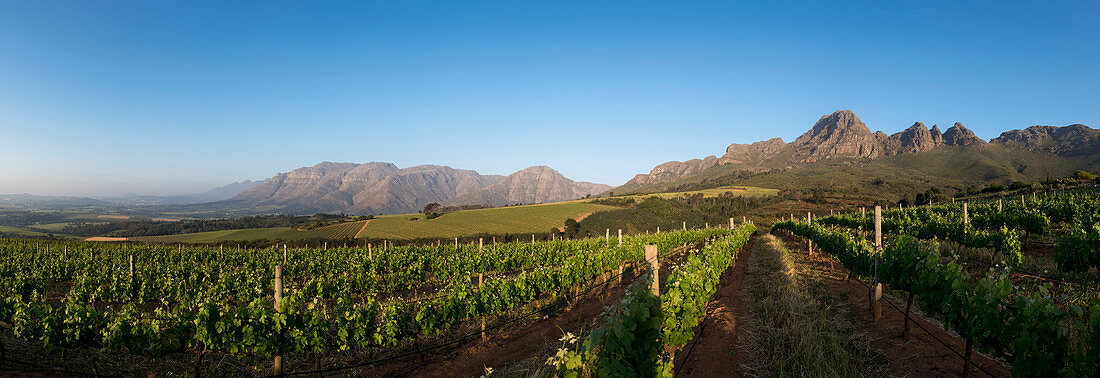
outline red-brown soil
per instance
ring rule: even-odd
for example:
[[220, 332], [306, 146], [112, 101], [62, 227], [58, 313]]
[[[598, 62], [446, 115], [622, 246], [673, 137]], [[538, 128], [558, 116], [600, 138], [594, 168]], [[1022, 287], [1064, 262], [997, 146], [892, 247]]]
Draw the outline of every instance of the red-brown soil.
[[746, 262], [750, 260], [758, 238], [754, 237], [750, 242], [737, 256], [734, 264], [724, 272], [719, 281], [719, 287], [707, 304], [706, 317], [696, 330], [696, 337], [682, 348], [674, 362], [677, 376], [719, 377], [738, 376], [746, 354], [745, 346], [737, 342], [738, 320], [751, 316], [741, 300], [749, 297], [745, 283]]
[[[898, 375], [921, 376], [962, 376], [964, 359], [950, 349], [962, 355], [965, 351], [965, 341], [953, 334], [944, 330], [940, 322], [928, 319], [913, 306], [910, 316], [909, 337], [903, 337], [905, 298], [898, 299], [888, 295], [882, 297], [890, 302], [883, 304], [882, 319], [874, 321], [868, 302], [868, 287], [853, 278], [849, 278], [849, 271], [830, 256], [820, 253], [815, 245], [813, 254], [808, 253], [806, 239], [778, 234], [786, 244], [794, 260], [800, 265], [819, 272], [826, 283], [829, 293], [839, 297], [856, 324], [865, 324], [870, 330], [872, 348], [879, 350], [889, 359], [888, 369]], [[1011, 373], [1003, 364], [975, 351], [971, 355], [970, 376], [978, 377], [988, 375], [976, 366], [979, 366], [995, 377], [1008, 377]], [[944, 345], [934, 339], [939, 339], [949, 346]]]

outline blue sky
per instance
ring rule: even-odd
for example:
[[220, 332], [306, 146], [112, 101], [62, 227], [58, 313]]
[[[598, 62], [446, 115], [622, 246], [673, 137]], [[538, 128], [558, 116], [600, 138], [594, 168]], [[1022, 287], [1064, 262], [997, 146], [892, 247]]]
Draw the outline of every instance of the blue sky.
[[435, 2], [401, 1], [296, 2], [0, 1], [0, 193], [107, 195], [127, 192], [161, 194], [197, 192], [234, 181], [263, 178], [323, 161], [389, 161], [401, 166], [438, 164], [502, 175], [533, 165], [547, 164], [573, 179], [618, 185], [662, 162], [722, 154], [729, 143], [746, 143], [778, 136], [789, 142], [812, 126], [823, 113], [852, 108], [873, 131], [898, 132], [916, 121], [947, 126], [958, 120], [987, 140], [1003, 131], [1033, 125], [1100, 124], [1100, 3], [1089, 1], [1049, 2], [769, 2], [753, 5], [730, 2]]

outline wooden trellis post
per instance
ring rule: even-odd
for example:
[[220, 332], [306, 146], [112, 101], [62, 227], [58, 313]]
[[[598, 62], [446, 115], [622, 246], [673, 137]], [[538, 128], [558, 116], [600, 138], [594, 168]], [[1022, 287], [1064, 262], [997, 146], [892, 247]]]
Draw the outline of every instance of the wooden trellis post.
[[[283, 285], [282, 280], [283, 274], [282, 269], [282, 265], [277, 265], [275, 268], [275, 283], [274, 292], [275, 304], [274, 304], [276, 312], [281, 312], [281, 305], [283, 297]], [[281, 354], [274, 357], [273, 375], [280, 375], [284, 374], [284, 364], [283, 357]]]
[[479, 238], [478, 241], [478, 250], [481, 251], [483, 250], [483, 238]]
[[874, 287], [874, 304], [873, 308], [874, 320], [877, 321], [882, 318], [882, 305], [881, 301], [882, 297], [882, 283], [876, 283]]
[[[486, 327], [485, 317], [483, 315], [481, 318], [481, 337], [483, 341], [487, 338], [485, 333]], [[483, 273], [479, 273], [478, 276], [478, 291], [480, 291], [483, 283]]]
[[610, 245], [610, 229], [605, 229], [605, 243], [608, 245]]
[[651, 293], [655, 296], [659, 296], [659, 267], [657, 258], [658, 250], [656, 245], [645, 245], [645, 258], [653, 281], [651, 283]]
[[969, 221], [968, 216], [968, 204], [964, 202], [963, 205], [963, 220], [964, 226], [968, 225]]
[[[876, 274], [876, 281], [873, 288], [872, 308], [875, 322], [881, 318], [881, 306], [882, 284], [877, 282], [877, 271]], [[874, 215], [875, 219], [875, 245], [876, 251], [882, 251], [882, 233], [881, 226], [882, 218], [880, 206], [876, 206]], [[876, 261], [876, 270], [877, 268], [877, 259]]]
[[618, 246], [621, 247], [623, 243], [622, 229], [618, 229]]
[[881, 250], [882, 246], [882, 239], [881, 222], [882, 218], [880, 206], [875, 206], [874, 213], [875, 232], [874, 245], [877, 250]]
[[283, 265], [285, 265], [287, 264], [288, 256], [287, 248], [287, 244], [284, 244], [283, 247]]

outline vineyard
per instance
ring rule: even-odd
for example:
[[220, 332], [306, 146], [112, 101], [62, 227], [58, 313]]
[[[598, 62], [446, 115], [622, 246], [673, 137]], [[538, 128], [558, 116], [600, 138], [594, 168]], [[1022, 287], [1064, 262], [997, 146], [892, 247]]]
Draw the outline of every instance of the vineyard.
[[[878, 227], [874, 216], [865, 212], [779, 221], [772, 230], [807, 239], [868, 282], [879, 283], [907, 298], [906, 315], [915, 300], [925, 312], [943, 321], [944, 325], [966, 340], [968, 357], [971, 347], [1009, 361], [1014, 376], [1096, 376], [1100, 350], [1100, 287], [1096, 271], [1100, 197], [1093, 193], [1050, 195], [991, 200], [980, 203], [956, 204], [899, 209], [882, 212]], [[878, 249], [874, 243], [876, 227], [886, 234]]]
[[[460, 348], [497, 335], [535, 331], [565, 334], [538, 372], [558, 376], [676, 376], [696, 346], [716, 295], [758, 229], [750, 222], [735, 226], [731, 218], [730, 227], [690, 229], [620, 236], [610, 230], [600, 238], [502, 243], [485, 240], [396, 247], [389, 243], [309, 248], [275, 245], [262, 249], [148, 244], [102, 244], [66, 241], [5, 240], [0, 242], [0, 334], [5, 367], [51, 374], [140, 375], [150, 371], [170, 371], [180, 375], [401, 375], [427, 372], [411, 366], [440, 364], [439, 356], [467, 355], [463, 375], [487, 357]], [[1095, 376], [1100, 359], [1100, 279], [1097, 272], [1100, 196], [1085, 192], [991, 200], [787, 219], [774, 224], [772, 232], [824, 252], [868, 288], [867, 298], [878, 319], [882, 305], [876, 286], [902, 301], [906, 334], [910, 324], [925, 328], [910, 311], [915, 307], [966, 346], [955, 352], [970, 372], [973, 350], [1004, 362], [999, 374], [976, 368], [990, 375], [1039, 376]], [[362, 221], [319, 228], [311, 232], [356, 232]], [[555, 319], [578, 308], [586, 297], [589, 308], [570, 317], [568, 332]], [[593, 302], [593, 290], [608, 296]]]
[[[532, 243], [298, 249], [283, 247], [252, 249], [5, 240], [0, 246], [0, 332], [47, 350], [93, 350], [152, 358], [194, 358], [196, 374], [200, 374], [204, 355], [230, 356], [248, 365], [234, 374], [289, 373], [324, 369], [336, 370], [369, 366], [371, 361], [446, 345], [485, 325], [485, 319], [504, 320], [536, 311], [556, 299], [576, 297], [586, 287], [618, 277], [638, 278], [636, 286], [646, 285], [655, 270], [642, 264], [644, 245], [654, 245], [664, 261], [674, 257], [684, 261], [667, 279], [669, 298], [682, 298], [659, 304], [665, 321], [679, 319], [663, 328], [669, 347], [690, 338], [690, 328], [702, 315], [698, 307], [713, 290], [714, 278], [729, 264], [734, 252], [749, 239], [753, 226], [732, 229], [709, 228], [630, 236]], [[295, 361], [321, 354], [359, 362], [346, 366], [321, 366], [320, 362], [281, 367], [284, 355]], [[6, 355], [14, 363], [32, 364]], [[609, 315], [609, 324], [622, 316]], [[599, 359], [588, 361], [600, 367]], [[650, 323], [655, 319], [633, 319]], [[141, 372], [117, 371], [127, 375]]]

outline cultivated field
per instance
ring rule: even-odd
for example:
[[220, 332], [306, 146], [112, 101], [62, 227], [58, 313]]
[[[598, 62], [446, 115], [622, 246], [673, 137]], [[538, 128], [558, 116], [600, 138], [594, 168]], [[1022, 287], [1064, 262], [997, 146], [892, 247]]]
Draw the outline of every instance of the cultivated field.
[[173, 235], [138, 237], [128, 238], [129, 240], [172, 243], [205, 243], [223, 241], [238, 241], [267, 239], [292, 240], [319, 239], [342, 239], [353, 238], [360, 229], [365, 221], [348, 222], [309, 230], [301, 230], [291, 227], [284, 227], [226, 230]]
[[288, 227], [227, 230], [160, 236], [136, 237], [128, 239], [138, 241], [173, 243], [206, 243], [224, 241], [239, 241], [269, 239], [292, 240], [322, 239], [371, 238], [400, 239], [446, 238], [488, 234], [542, 233], [563, 225], [565, 218], [579, 219], [587, 214], [614, 209], [615, 207], [576, 201], [558, 203], [460, 211], [446, 214], [434, 219], [426, 219], [423, 214], [405, 214], [384, 216], [368, 221], [355, 221], [309, 230], [304, 230]]
[[387, 216], [371, 220], [359, 235], [360, 238], [412, 239], [423, 238], [447, 238], [481, 234], [546, 233], [553, 227], [561, 227], [567, 218], [579, 218], [588, 214], [615, 209], [615, 207], [576, 201], [559, 203], [461, 211], [446, 214], [434, 219], [426, 219], [420, 214], [411, 214]]

